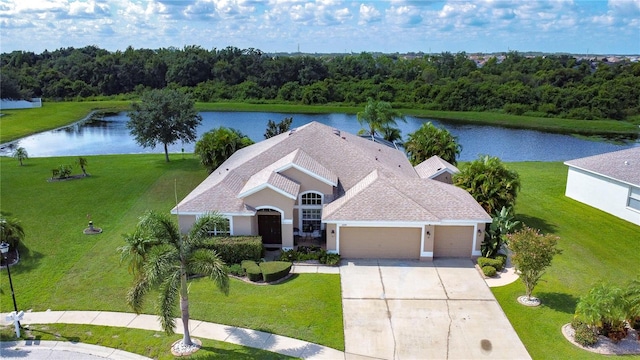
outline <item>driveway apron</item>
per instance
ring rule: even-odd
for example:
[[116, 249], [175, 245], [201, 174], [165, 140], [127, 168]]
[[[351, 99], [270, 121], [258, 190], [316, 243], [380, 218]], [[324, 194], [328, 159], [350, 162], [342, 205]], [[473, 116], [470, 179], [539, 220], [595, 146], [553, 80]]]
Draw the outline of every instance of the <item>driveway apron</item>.
[[488, 287], [469, 259], [437, 259], [432, 262], [397, 260], [344, 260], [340, 270], [342, 292], [346, 359], [530, 359], [529, 355]]

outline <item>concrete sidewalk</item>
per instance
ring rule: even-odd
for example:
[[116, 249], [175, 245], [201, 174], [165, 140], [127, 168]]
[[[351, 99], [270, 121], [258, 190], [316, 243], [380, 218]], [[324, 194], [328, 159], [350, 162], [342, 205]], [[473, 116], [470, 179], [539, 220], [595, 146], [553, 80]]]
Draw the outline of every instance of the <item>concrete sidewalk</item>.
[[[264, 350], [305, 359], [345, 359], [343, 352], [328, 347], [278, 335], [254, 330], [194, 320], [189, 321], [191, 337], [205, 339], [211, 339]], [[22, 325], [35, 324], [49, 324], [53, 323], [82, 324], [119, 327], [157, 331], [162, 331], [157, 316], [152, 315], [99, 311], [47, 311], [43, 312], [25, 312]], [[176, 319], [176, 333], [182, 333], [182, 319]], [[1, 325], [8, 325], [5, 314], [2, 314]]]
[[17, 358], [31, 360], [74, 360], [78, 359], [89, 360], [102, 360], [106, 359], [123, 360], [151, 360], [150, 358], [140, 355], [116, 349], [95, 345], [62, 341], [19, 340], [19, 341], [0, 342], [0, 358], [4, 359]]

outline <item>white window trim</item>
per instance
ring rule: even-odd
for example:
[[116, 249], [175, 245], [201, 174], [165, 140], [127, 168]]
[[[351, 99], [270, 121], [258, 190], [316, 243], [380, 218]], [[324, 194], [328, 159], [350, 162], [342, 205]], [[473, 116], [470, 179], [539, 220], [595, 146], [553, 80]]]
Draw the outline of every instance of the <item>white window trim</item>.
[[[320, 209], [320, 229], [321, 231], [325, 229], [325, 225], [322, 221], [322, 210], [324, 202], [324, 198], [325, 198], [324, 194], [318, 191], [310, 190], [299, 194], [296, 208], [298, 209], [298, 229], [303, 232], [303, 210], [314, 209]], [[316, 194], [320, 196], [320, 205], [302, 205], [302, 200], [303, 196], [308, 194]]]

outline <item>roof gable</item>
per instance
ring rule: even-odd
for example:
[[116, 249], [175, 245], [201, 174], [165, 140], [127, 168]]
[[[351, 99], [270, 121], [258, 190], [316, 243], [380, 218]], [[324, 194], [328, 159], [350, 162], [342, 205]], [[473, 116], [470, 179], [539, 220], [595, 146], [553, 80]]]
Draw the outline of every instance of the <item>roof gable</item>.
[[413, 167], [420, 178], [432, 178], [436, 177], [444, 172], [448, 172], [452, 174], [458, 173], [459, 169], [455, 166], [435, 155]]

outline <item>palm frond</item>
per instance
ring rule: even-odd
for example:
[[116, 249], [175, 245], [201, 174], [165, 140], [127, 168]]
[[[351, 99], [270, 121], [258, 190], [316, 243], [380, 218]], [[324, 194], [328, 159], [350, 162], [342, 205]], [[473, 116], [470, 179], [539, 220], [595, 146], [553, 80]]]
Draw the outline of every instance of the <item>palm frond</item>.
[[144, 298], [151, 288], [151, 284], [148, 282], [146, 277], [142, 276], [139, 276], [135, 278], [134, 284], [127, 293], [127, 303], [133, 310], [137, 314], [141, 313], [144, 302]]
[[187, 264], [187, 268], [189, 272], [204, 275], [210, 278], [218, 288], [221, 291], [227, 296], [229, 292], [229, 279], [227, 269], [224, 262], [215, 251], [207, 249], [196, 249], [191, 255]]
[[161, 326], [167, 335], [173, 335], [175, 332], [175, 325], [176, 309], [178, 304], [181, 276], [181, 272], [179, 269], [173, 272], [166, 278], [164, 280], [160, 286], [156, 311], [158, 313]]
[[148, 211], [141, 219], [138, 226], [146, 232], [151, 238], [160, 242], [170, 243], [177, 248], [179, 248], [181, 239], [181, 235], [177, 224], [170, 218], [168, 214], [159, 213], [152, 211]]

